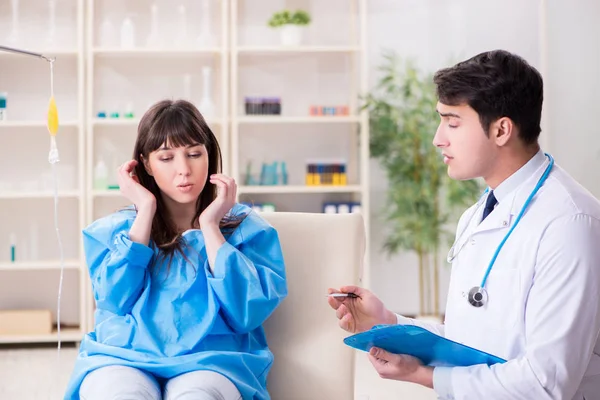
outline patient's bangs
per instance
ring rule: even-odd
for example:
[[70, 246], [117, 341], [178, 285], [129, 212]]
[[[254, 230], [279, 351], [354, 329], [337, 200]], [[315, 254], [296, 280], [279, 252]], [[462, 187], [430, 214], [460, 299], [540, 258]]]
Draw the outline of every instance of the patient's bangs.
[[207, 136], [199, 123], [194, 116], [177, 109], [166, 109], [158, 118], [151, 128], [146, 146], [147, 154], [156, 150], [167, 144], [172, 148], [201, 144], [206, 146], [207, 140]]

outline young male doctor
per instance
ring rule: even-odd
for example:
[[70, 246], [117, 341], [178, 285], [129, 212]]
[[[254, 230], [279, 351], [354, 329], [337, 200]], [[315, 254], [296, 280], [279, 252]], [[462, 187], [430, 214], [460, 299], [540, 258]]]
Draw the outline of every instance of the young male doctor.
[[483, 177], [489, 189], [478, 202], [465, 212], [458, 223], [455, 243], [448, 256], [452, 269], [444, 324], [436, 325], [395, 315], [372, 293], [362, 288], [351, 286], [331, 290], [358, 294], [358, 298], [328, 298], [342, 328], [353, 333], [367, 330], [377, 324], [412, 324], [421, 326], [447, 338], [508, 360], [504, 364], [430, 368], [411, 356], [392, 354], [374, 347], [368, 355], [380, 377], [417, 383], [434, 389], [441, 399], [513, 399], [534, 400], [555, 399], [600, 400], [600, 203], [541, 150], [538, 143], [544, 86], [540, 74], [521, 58], [505, 51], [490, 51], [438, 72], [434, 77], [439, 101], [437, 107], [441, 121], [432, 143], [440, 149], [451, 178], [461, 180]]

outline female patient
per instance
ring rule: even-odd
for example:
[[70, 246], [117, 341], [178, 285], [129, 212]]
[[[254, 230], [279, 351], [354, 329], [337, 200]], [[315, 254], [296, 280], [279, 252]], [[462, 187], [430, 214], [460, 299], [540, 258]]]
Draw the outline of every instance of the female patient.
[[65, 399], [137, 399], [210, 400], [269, 399], [265, 380], [274, 357], [267, 347], [262, 324], [287, 294], [284, 264], [277, 232], [267, 223], [247, 208], [235, 203], [236, 185], [232, 179], [219, 173], [221, 158], [219, 147], [215, 137], [196, 108], [188, 102], [164, 100], [151, 107], [140, 121], [133, 159], [118, 170], [121, 193], [135, 206], [96, 221], [83, 231], [85, 252], [96, 303], [94, 331], [84, 337]]

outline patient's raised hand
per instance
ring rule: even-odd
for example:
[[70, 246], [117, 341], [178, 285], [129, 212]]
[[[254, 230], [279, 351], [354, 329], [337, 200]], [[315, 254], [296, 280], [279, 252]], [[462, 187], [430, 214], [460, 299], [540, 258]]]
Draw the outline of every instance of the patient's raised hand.
[[374, 325], [385, 324], [396, 324], [397, 320], [395, 314], [388, 310], [380, 299], [368, 290], [355, 286], [345, 286], [338, 289], [329, 289], [328, 294], [339, 293], [352, 293], [357, 297], [334, 297], [328, 296], [328, 303], [336, 312], [340, 327], [345, 330], [352, 333], [362, 332], [371, 329]]

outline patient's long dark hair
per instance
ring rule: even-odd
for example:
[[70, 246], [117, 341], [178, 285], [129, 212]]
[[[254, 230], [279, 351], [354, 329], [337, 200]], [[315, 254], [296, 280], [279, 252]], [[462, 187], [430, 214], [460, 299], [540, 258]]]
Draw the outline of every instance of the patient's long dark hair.
[[[196, 202], [196, 211], [190, 225], [194, 227], [198, 226], [198, 218], [217, 196], [216, 186], [209, 183], [210, 176], [221, 172], [222, 160], [220, 148], [215, 136], [196, 107], [188, 101], [182, 100], [162, 100], [152, 106], [142, 117], [138, 127], [138, 133], [132, 157], [138, 162], [135, 172], [141, 184], [155, 196], [157, 207], [152, 224], [151, 233], [151, 239], [160, 250], [161, 256], [169, 260], [177, 251], [183, 255], [183, 243], [181, 234], [168, 216], [169, 214], [156, 181], [145, 169], [143, 159], [148, 160], [149, 154], [167, 143], [175, 147], [200, 144], [205, 145], [208, 156], [208, 169], [207, 180], [201, 193]], [[230, 233], [240, 224], [245, 216], [237, 216], [227, 215], [220, 222], [220, 228], [225, 233]]]

